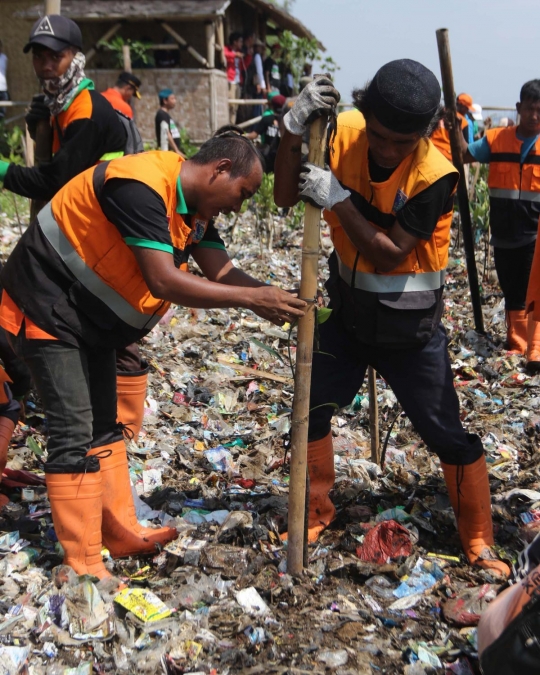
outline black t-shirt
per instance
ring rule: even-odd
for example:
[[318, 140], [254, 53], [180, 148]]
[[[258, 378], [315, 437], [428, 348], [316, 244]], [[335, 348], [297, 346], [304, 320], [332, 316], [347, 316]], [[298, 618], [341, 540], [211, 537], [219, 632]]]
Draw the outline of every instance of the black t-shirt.
[[[136, 180], [115, 178], [107, 180], [100, 194], [100, 205], [107, 219], [116, 226], [127, 245], [160, 250], [173, 253], [176, 266], [186, 262], [196, 246], [203, 248], [226, 248], [212, 220], [209, 224], [201, 241], [195, 244], [191, 244], [182, 251], [173, 247], [169, 229], [166, 207], [161, 197], [149, 186]], [[181, 214], [188, 226], [191, 220], [190, 214]]]
[[162, 147], [161, 146], [161, 122], [164, 121], [166, 122], [168, 126], [174, 141], [178, 144], [180, 137], [180, 133], [176, 124], [170, 115], [164, 110], [160, 108], [157, 112], [155, 118], [155, 126], [156, 136], [158, 148]]
[[279, 89], [281, 81], [280, 70], [278, 62], [274, 60], [270, 55], [263, 61], [263, 72], [266, 79], [266, 73], [269, 72], [269, 80], [271, 85]]
[[[397, 213], [396, 218], [403, 229], [410, 234], [424, 240], [429, 240], [432, 236], [440, 216], [452, 210], [453, 206], [453, 192], [456, 182], [456, 175], [452, 173], [441, 178], [417, 195], [408, 200], [405, 204]], [[389, 179], [395, 169], [387, 169], [376, 164], [368, 152], [369, 168], [370, 176], [373, 182], [384, 182]]]
[[261, 143], [264, 145], [270, 145], [274, 140], [280, 138], [279, 120], [277, 114], [271, 113], [273, 114], [263, 115], [260, 121], [254, 126], [254, 130], [261, 136]]

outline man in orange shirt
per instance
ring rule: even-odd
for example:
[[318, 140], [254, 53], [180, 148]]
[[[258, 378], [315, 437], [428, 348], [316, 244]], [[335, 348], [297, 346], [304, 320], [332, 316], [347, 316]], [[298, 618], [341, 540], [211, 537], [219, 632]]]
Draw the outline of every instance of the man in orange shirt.
[[136, 76], [129, 72], [124, 71], [119, 76], [115, 86], [105, 90], [102, 94], [110, 103], [114, 109], [126, 115], [129, 119], [133, 119], [133, 111], [130, 104], [133, 97], [134, 96], [140, 100], [141, 96], [139, 90], [141, 82]]

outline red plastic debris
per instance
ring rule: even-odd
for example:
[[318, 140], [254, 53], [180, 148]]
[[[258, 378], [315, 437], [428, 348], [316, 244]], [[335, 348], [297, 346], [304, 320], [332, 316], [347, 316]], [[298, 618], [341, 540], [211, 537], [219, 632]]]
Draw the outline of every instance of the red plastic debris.
[[363, 561], [378, 564], [385, 564], [390, 560], [398, 558], [402, 556], [408, 557], [412, 552], [412, 544], [409, 531], [397, 522], [392, 520], [379, 523], [368, 532], [365, 536], [363, 544], [356, 549], [357, 556]]
[[443, 606], [443, 614], [446, 620], [462, 626], [473, 626], [478, 624], [482, 613], [486, 610], [487, 604], [495, 598], [499, 586], [491, 584], [485, 584], [481, 586], [466, 589], [453, 598], [445, 602]]

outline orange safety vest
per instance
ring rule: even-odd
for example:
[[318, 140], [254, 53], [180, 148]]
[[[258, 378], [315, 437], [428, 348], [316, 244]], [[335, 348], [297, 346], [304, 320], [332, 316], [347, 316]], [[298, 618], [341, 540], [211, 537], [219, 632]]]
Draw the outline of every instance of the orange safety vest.
[[[431, 135], [430, 140], [449, 161], [452, 161], [452, 157], [450, 139], [449, 133], [444, 123], [444, 120], [441, 119], [437, 127]], [[462, 130], [468, 127], [468, 121], [459, 113], [457, 113], [457, 117], [460, 121]]]
[[[357, 110], [339, 114], [336, 136], [330, 156], [330, 165], [333, 172], [343, 185], [352, 192], [352, 200], [370, 223], [380, 231], [387, 231], [395, 222], [397, 213], [407, 201], [447, 174], [455, 174], [457, 185], [458, 173], [428, 139], [422, 139], [414, 152], [401, 162], [388, 180], [382, 183], [375, 183], [370, 180], [368, 168], [368, 143], [363, 116]], [[385, 274], [376, 269], [373, 263], [354, 247], [341, 225], [337, 216], [333, 212], [325, 211], [324, 215], [331, 228], [331, 235], [338, 258], [340, 276], [350, 287], [376, 293], [409, 292], [440, 289], [443, 285], [448, 258], [452, 213], [452, 208], [440, 217], [432, 237], [426, 241], [420, 240], [415, 248], [397, 268]]]
[[[61, 304], [64, 318], [71, 318], [69, 307], [73, 307], [96, 327], [111, 330], [110, 342], [117, 346], [122, 342], [127, 344], [146, 335], [167, 311], [171, 303], [152, 296], [133, 253], [114, 224], [108, 221], [101, 208], [99, 198], [102, 187], [109, 180], [115, 178], [136, 180], [152, 188], [164, 200], [177, 267], [181, 261], [181, 253], [189, 244], [198, 242], [203, 238], [208, 222], [197, 215], [193, 216], [189, 225], [176, 210], [178, 204], [177, 185], [183, 159], [175, 153], [156, 151], [128, 156], [92, 167], [71, 180], [38, 215], [4, 267], [5, 289], [21, 309], [40, 326], [54, 334], [54, 323], [44, 317], [48, 310], [38, 309], [39, 299], [33, 298], [30, 283], [33, 276], [20, 273], [17, 280], [16, 271], [36, 259], [39, 267], [52, 269], [48, 276], [53, 279], [70, 272], [70, 287], [61, 289], [68, 298], [68, 308]], [[123, 336], [115, 341], [113, 332]], [[53, 294], [60, 284], [56, 284], [51, 292]], [[80, 323], [73, 317], [74, 327]]]
[[540, 139], [535, 143], [522, 164], [520, 154], [522, 142], [516, 135], [517, 127], [507, 127], [487, 130], [486, 137], [491, 150], [488, 181], [490, 196], [490, 224], [495, 242], [499, 239], [508, 240], [521, 240], [525, 237], [533, 240], [537, 232], [540, 213]]

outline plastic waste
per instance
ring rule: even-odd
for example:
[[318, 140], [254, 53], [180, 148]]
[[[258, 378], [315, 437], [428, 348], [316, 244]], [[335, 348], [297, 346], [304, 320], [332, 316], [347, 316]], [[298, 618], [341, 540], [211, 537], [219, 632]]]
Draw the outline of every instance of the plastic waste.
[[356, 549], [356, 554], [361, 560], [378, 564], [384, 564], [390, 560], [409, 556], [412, 552], [412, 544], [409, 531], [394, 520], [389, 520], [378, 524], [370, 530], [365, 536], [363, 544]]

